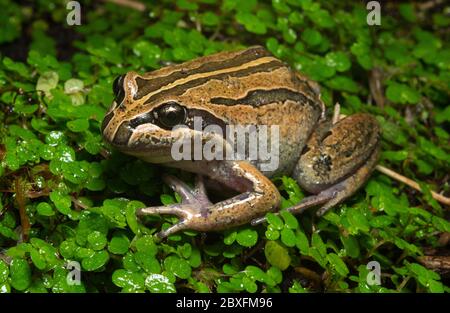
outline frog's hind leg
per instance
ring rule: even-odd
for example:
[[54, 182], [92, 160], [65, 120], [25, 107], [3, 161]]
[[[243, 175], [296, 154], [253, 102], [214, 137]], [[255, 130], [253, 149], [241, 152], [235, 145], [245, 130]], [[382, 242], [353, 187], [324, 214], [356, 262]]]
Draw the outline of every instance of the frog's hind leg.
[[[378, 123], [375, 118], [367, 114], [355, 114], [333, 123], [329, 121], [322, 122], [310, 138], [294, 170], [293, 175], [302, 187], [313, 195], [305, 198], [298, 204], [286, 210], [296, 214], [300, 213], [313, 206], [323, 205], [317, 212], [319, 216], [351, 195], [363, 185], [376, 165], [379, 154], [379, 141], [380, 133]], [[252, 224], [258, 224], [264, 221], [263, 217], [252, 221]]]
[[[308, 141], [305, 149], [294, 171], [294, 176], [302, 187], [317, 196], [309, 197], [305, 203], [309, 206], [325, 203], [318, 211], [317, 215], [322, 215], [329, 209], [351, 195], [364, 184], [378, 161], [380, 141], [380, 130], [378, 122], [373, 116], [361, 113], [339, 119], [339, 106], [336, 106], [334, 114], [333, 122], [323, 122]], [[301, 211], [304, 206], [300, 205], [292, 208], [292, 212]]]
[[[369, 158], [364, 165], [359, 168], [355, 173], [338, 183], [318, 193], [318, 194], [306, 197], [297, 205], [285, 209], [293, 214], [299, 214], [312, 207], [322, 205], [317, 211], [317, 216], [321, 216], [329, 210], [350, 196], [363, 185], [370, 175], [378, 160], [379, 152], [379, 148], [377, 147], [373, 154]], [[263, 217], [252, 220], [251, 224], [256, 225], [265, 221], [266, 217]]]
[[310, 207], [314, 206], [325, 203], [316, 213], [320, 217], [330, 209], [338, 204], [351, 195], [364, 184], [370, 175], [378, 160], [379, 152], [378, 146], [370, 157], [355, 173], [338, 183], [322, 191], [317, 195], [311, 196], [306, 198], [299, 204], [288, 209], [291, 213], [296, 214], [300, 213]]
[[[339, 120], [339, 107], [336, 108], [333, 123], [327, 122], [322, 123], [307, 142], [306, 148], [302, 154], [293, 174], [296, 179], [303, 188], [316, 195], [307, 202], [314, 203], [313, 199], [320, 201], [329, 198], [317, 214], [322, 215], [329, 209], [351, 195], [364, 184], [378, 161], [380, 141], [380, 130], [378, 122], [372, 115], [360, 113], [351, 115]], [[293, 212], [302, 208], [293, 208]]]
[[169, 236], [179, 231], [188, 229], [187, 228], [187, 224], [186, 226], [185, 220], [181, 220], [181, 221], [171, 226], [165, 230], [163, 230], [157, 233], [156, 235], [159, 240], [160, 240]]
[[193, 189], [182, 181], [171, 175], [164, 175], [163, 178], [164, 182], [169, 185], [172, 189], [180, 195], [181, 199], [181, 203], [164, 206], [159, 206], [143, 208], [139, 209], [136, 214], [140, 216], [148, 215], [165, 214], [175, 215], [180, 218], [180, 221], [167, 229], [158, 233], [157, 237], [161, 239], [181, 230], [187, 229], [186, 220], [190, 218], [193, 215], [201, 214], [201, 209], [212, 205], [207, 196], [202, 176], [198, 175], [197, 174], [195, 188]]

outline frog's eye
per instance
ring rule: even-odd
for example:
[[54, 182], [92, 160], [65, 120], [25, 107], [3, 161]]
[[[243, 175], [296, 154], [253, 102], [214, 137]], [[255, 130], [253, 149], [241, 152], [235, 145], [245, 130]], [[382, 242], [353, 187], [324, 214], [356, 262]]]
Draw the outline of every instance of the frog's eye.
[[185, 122], [187, 114], [186, 109], [177, 103], [172, 101], [173, 102], [168, 102], [159, 107], [155, 112], [154, 110], [155, 119], [160, 123], [162, 127], [167, 128], [172, 128], [177, 125], [183, 124]]
[[120, 75], [114, 80], [113, 85], [113, 91], [115, 96], [115, 100], [118, 105], [120, 105], [124, 99], [125, 93], [123, 86], [124, 79], [125, 75]]

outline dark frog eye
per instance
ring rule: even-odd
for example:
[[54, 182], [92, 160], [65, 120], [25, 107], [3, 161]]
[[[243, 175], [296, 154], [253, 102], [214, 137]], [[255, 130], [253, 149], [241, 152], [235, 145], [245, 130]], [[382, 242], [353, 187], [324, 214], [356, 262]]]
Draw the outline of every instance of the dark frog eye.
[[114, 80], [113, 85], [113, 91], [115, 96], [115, 100], [118, 105], [120, 105], [124, 99], [125, 93], [123, 85], [125, 75], [120, 75]]
[[182, 106], [175, 102], [168, 102], [159, 107], [154, 113], [155, 114], [155, 118], [163, 128], [168, 128], [170, 129], [177, 125], [183, 124], [186, 119], [186, 109]]

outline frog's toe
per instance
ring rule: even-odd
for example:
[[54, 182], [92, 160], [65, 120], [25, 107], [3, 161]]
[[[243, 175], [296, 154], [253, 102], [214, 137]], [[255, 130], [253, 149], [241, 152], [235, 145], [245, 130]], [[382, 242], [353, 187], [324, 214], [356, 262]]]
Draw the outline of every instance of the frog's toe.
[[205, 206], [209, 206], [212, 204], [209, 200], [207, 196], [206, 189], [204, 185], [202, 175], [197, 175], [196, 179], [195, 188], [193, 189], [185, 183], [174, 176], [170, 175], [164, 175], [163, 178], [164, 182], [169, 185], [172, 189], [180, 195], [182, 204], [189, 204]]
[[[309, 196], [304, 198], [301, 202], [296, 205], [292, 207], [287, 208], [286, 210], [293, 214], [299, 214], [310, 208], [320, 204], [326, 203], [326, 206], [335, 196], [337, 192], [333, 189], [328, 189], [316, 195]], [[259, 217], [251, 221], [251, 225], [255, 226], [262, 223], [266, 221], [266, 217]], [[278, 212], [274, 214], [279, 214]]]
[[179, 231], [184, 230], [188, 228], [188, 226], [185, 220], [183, 220], [173, 225], [168, 228], [157, 233], [156, 236], [157, 240], [161, 241], [162, 240], [167, 237]]
[[206, 205], [210, 205], [212, 204], [209, 199], [207, 195], [207, 194], [203, 178], [203, 176], [199, 175], [196, 176], [196, 177], [194, 193], [197, 200], [204, 203]]
[[165, 214], [174, 215], [180, 218], [180, 221], [167, 229], [162, 231], [157, 234], [158, 239], [162, 239], [176, 232], [192, 227], [192, 220], [199, 216], [205, 216], [212, 205], [213, 205], [208, 198], [206, 192], [202, 177], [199, 174], [196, 179], [195, 188], [192, 188], [182, 181], [175, 177], [170, 175], [164, 175], [163, 180], [176, 192], [181, 196], [181, 203], [173, 204], [165, 206], [160, 206], [141, 208], [136, 212], [137, 216], [154, 215]]
[[138, 209], [136, 213], [138, 217], [139, 216], [149, 215], [166, 214], [175, 215], [181, 218], [186, 218], [188, 217], [188, 213], [182, 204], [172, 204], [174, 205], [149, 207]]
[[181, 203], [179, 203], [163, 206], [148, 207], [139, 209], [136, 213], [138, 216], [162, 214], [166, 214], [175, 215], [183, 219], [187, 220], [191, 219], [195, 215], [204, 215], [205, 210], [206, 210], [213, 205], [209, 200], [206, 194], [206, 190], [201, 177], [197, 179], [195, 189], [193, 189], [177, 178], [166, 174], [163, 178], [166, 183], [181, 196]]

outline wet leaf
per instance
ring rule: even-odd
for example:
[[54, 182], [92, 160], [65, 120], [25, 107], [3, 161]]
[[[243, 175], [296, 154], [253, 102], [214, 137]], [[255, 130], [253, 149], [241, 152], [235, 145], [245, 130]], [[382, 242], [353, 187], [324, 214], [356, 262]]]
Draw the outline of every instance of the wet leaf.
[[107, 263], [109, 259], [109, 255], [106, 251], [102, 250], [102, 251], [95, 252], [90, 256], [83, 258], [82, 263], [81, 262], [83, 269], [84, 269], [88, 271], [94, 271], [100, 268], [106, 264]]
[[129, 240], [125, 234], [124, 234], [119, 233], [114, 235], [109, 243], [108, 248], [109, 251], [114, 254], [125, 254], [128, 250], [130, 244]]
[[129, 271], [123, 269], [119, 269], [114, 272], [112, 276], [112, 280], [115, 285], [119, 287], [135, 290], [143, 290], [145, 287], [145, 282], [144, 278], [142, 274]]
[[287, 249], [280, 245], [275, 241], [268, 241], [265, 246], [264, 252], [267, 260], [270, 264], [277, 267], [281, 270], [286, 270], [289, 266], [291, 262], [291, 259], [287, 250]]
[[150, 274], [145, 280], [145, 285], [150, 292], [155, 293], [172, 293], [176, 292], [176, 290], [173, 284], [169, 282], [168, 278], [160, 274]]
[[26, 260], [22, 259], [14, 258], [11, 262], [9, 272], [10, 270], [11, 286], [18, 291], [23, 291], [29, 287], [31, 283], [31, 270]]
[[258, 233], [254, 230], [250, 229], [243, 229], [238, 232], [236, 237], [236, 241], [242, 246], [247, 247], [251, 247], [255, 245], [257, 241], [258, 237]]
[[187, 279], [191, 274], [191, 268], [188, 262], [187, 261], [176, 256], [173, 255], [168, 257], [164, 260], [164, 265], [166, 270], [172, 273], [178, 277], [182, 279]]

